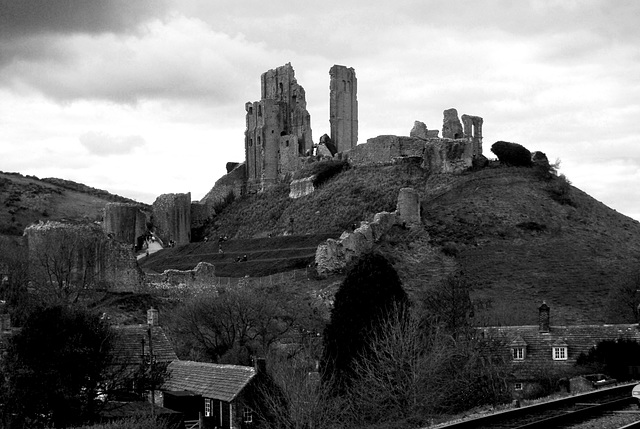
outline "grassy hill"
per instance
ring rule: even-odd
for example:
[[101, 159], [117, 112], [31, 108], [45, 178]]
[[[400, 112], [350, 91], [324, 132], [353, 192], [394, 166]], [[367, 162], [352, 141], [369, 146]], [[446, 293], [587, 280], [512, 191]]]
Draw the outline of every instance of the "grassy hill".
[[337, 175], [312, 194], [295, 200], [288, 199], [288, 187], [278, 187], [262, 194], [245, 197], [235, 201], [219, 213], [210, 232], [211, 236], [250, 237], [268, 233], [281, 234], [292, 226], [296, 234], [340, 233], [361, 220], [370, 220], [376, 212], [394, 210], [398, 189], [409, 186], [417, 189], [421, 195], [424, 230], [412, 231], [392, 230], [377, 248], [393, 260], [410, 294], [414, 294], [431, 287], [449, 273], [461, 269], [475, 285], [473, 297], [484, 304], [476, 311], [477, 323], [537, 324], [537, 308], [544, 300], [552, 307], [552, 324], [632, 321], [633, 315], [623, 309], [628, 305], [618, 290], [632, 280], [640, 267], [640, 223], [609, 208], [558, 177], [545, 177], [533, 168], [513, 167], [488, 168], [458, 175], [429, 175], [411, 164], [381, 167], [354, 168]]
[[17, 173], [8, 173], [0, 172], [0, 235], [22, 235], [25, 227], [41, 219], [78, 219], [101, 220], [103, 207], [109, 202], [135, 202], [129, 199], [71, 181], [53, 178], [39, 179], [33, 176], [24, 176]]
[[[200, 262], [208, 262], [215, 265], [216, 275], [222, 277], [243, 277], [247, 275], [254, 277], [258, 277], [295, 269], [303, 269], [313, 262], [318, 244], [329, 238], [336, 238], [336, 234], [321, 234], [317, 235], [294, 235], [269, 238], [245, 239], [230, 240], [219, 244], [217, 240], [189, 244], [166, 249], [139, 260], [140, 267], [147, 272], [162, 273], [165, 269], [191, 270]], [[247, 255], [247, 261], [238, 262], [237, 259]], [[223, 253], [219, 253], [219, 246], [223, 247]]]

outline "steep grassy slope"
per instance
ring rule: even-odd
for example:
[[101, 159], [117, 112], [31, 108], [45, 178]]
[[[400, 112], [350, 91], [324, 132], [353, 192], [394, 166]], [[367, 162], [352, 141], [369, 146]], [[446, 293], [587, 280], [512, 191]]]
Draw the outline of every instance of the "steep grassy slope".
[[352, 169], [335, 177], [311, 195], [295, 200], [288, 199], [286, 187], [235, 201], [217, 217], [212, 235], [226, 234], [239, 237], [258, 236], [269, 232], [279, 234], [289, 229], [291, 217], [296, 234], [328, 232], [339, 233], [358, 221], [371, 219], [375, 212], [394, 209], [398, 190], [408, 185], [421, 193], [424, 230], [412, 231], [392, 230], [378, 248], [392, 259], [410, 293], [414, 295], [431, 287], [449, 273], [461, 269], [476, 285], [472, 296], [485, 304], [476, 313], [477, 323], [536, 323], [538, 307], [544, 299], [552, 307], [552, 323], [610, 322], [631, 321], [629, 314], [621, 312], [620, 296], [615, 293], [620, 286], [627, 284], [639, 267], [640, 251], [640, 223], [610, 209], [559, 178], [545, 178], [532, 168], [491, 168], [459, 175], [428, 175], [414, 166], [399, 165], [385, 167]]
[[571, 186], [568, 196], [570, 204], [562, 204], [551, 198], [561, 179], [541, 180], [532, 169], [509, 168], [482, 171], [460, 177], [430, 194], [423, 205], [423, 218], [432, 241], [455, 253], [458, 264], [469, 276], [478, 282], [476, 297], [490, 298], [494, 302], [493, 314], [506, 323], [537, 323], [537, 307], [544, 299], [551, 306], [556, 323], [621, 321], [625, 318], [619, 311], [615, 290], [629, 281], [637, 270], [640, 256], [640, 223], [616, 212]]
[[368, 167], [348, 170], [331, 179], [312, 194], [298, 199], [288, 199], [289, 185], [282, 185], [259, 195], [254, 195], [237, 200], [221, 212], [215, 221], [211, 236], [227, 235], [231, 237], [245, 238], [257, 236], [278, 235], [291, 230], [293, 218], [293, 233], [298, 234], [308, 234], [339, 233], [350, 228], [353, 223], [369, 219], [377, 212], [395, 210], [397, 195], [400, 188], [410, 186], [417, 187], [425, 182], [427, 175], [418, 167], [407, 165]]
[[25, 227], [41, 219], [59, 219], [63, 218], [74, 219], [82, 218], [92, 220], [100, 220], [102, 216], [102, 210], [107, 202], [134, 202], [129, 199], [73, 182], [59, 179], [41, 179], [31, 176], [26, 177], [16, 173], [6, 173], [0, 172], [0, 235], [21, 235]]

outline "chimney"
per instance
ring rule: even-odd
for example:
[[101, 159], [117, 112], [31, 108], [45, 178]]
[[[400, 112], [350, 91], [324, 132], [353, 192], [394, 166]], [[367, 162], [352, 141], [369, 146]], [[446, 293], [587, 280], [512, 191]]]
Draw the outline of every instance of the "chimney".
[[158, 310], [157, 310], [152, 307], [147, 311], [147, 324], [150, 326], [158, 326], [159, 322], [159, 314]]
[[256, 374], [266, 374], [266, 359], [264, 358], [254, 358], [254, 365], [256, 372]]
[[542, 305], [539, 308], [539, 333], [548, 333], [550, 329], [550, 307], [543, 301]]

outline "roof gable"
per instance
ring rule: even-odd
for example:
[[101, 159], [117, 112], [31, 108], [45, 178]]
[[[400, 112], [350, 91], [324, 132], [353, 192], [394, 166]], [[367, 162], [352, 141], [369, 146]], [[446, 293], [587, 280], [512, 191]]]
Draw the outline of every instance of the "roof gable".
[[[142, 356], [149, 354], [149, 325], [116, 325], [111, 327], [115, 333], [115, 343], [112, 353], [116, 363], [132, 365], [142, 363]], [[153, 349], [153, 353], [156, 362], [167, 363], [177, 360], [177, 356], [172, 346], [166, 336], [163, 330], [160, 326], [151, 326], [151, 336]]]
[[230, 402], [246, 387], [256, 374], [254, 367], [234, 365], [229, 365], [177, 360], [168, 365], [168, 377], [163, 386], [163, 390], [170, 391], [186, 390], [210, 398]]

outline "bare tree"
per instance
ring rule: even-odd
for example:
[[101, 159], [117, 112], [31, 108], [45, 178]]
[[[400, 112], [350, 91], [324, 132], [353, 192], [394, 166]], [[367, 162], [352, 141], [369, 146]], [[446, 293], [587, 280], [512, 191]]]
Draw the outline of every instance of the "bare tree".
[[343, 398], [332, 394], [332, 390], [328, 384], [320, 382], [320, 377], [313, 364], [300, 356], [293, 358], [286, 357], [281, 354], [270, 354], [269, 359], [269, 372], [278, 389], [261, 389], [259, 393], [263, 401], [264, 407], [268, 418], [262, 418], [265, 427], [276, 429], [284, 428], [289, 429], [316, 429], [348, 427], [345, 420], [345, 411], [348, 402]]
[[29, 232], [29, 249], [32, 279], [38, 291], [48, 299], [74, 303], [78, 301], [80, 297], [98, 286], [100, 267], [98, 262], [103, 251], [104, 238], [100, 228], [90, 225], [75, 225], [56, 224], [43, 226], [39, 231], [36, 227], [34, 232]]
[[280, 301], [271, 295], [260, 291], [246, 288], [234, 290], [223, 290], [218, 295], [200, 296], [187, 302], [178, 310], [171, 323], [174, 338], [180, 342], [184, 354], [188, 353], [195, 357], [212, 361], [240, 364], [251, 364], [251, 355], [264, 355], [274, 343], [288, 336], [297, 337], [300, 329], [309, 321], [310, 311], [302, 305], [297, 305], [293, 300], [289, 303]]
[[363, 425], [384, 422], [404, 422], [408, 425], [427, 424], [430, 417], [435, 414], [459, 411], [480, 404], [498, 402], [507, 398], [507, 363], [506, 349], [502, 342], [487, 338], [481, 339], [469, 334], [454, 336], [438, 324], [425, 325], [422, 316], [398, 312], [384, 322], [381, 329], [373, 333], [370, 342], [370, 350], [357, 361], [355, 369], [356, 381], [349, 393], [353, 414], [353, 421]]

